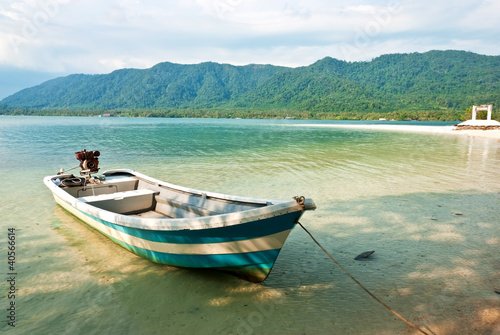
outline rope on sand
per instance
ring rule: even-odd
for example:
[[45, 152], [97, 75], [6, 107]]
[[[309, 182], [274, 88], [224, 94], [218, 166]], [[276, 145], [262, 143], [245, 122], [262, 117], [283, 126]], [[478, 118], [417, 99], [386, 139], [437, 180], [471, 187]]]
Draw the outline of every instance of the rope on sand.
[[429, 335], [429, 334], [400, 315], [367, 289], [336, 261], [321, 245], [305, 227], [299, 222], [298, 223], [311, 238], [335, 264], [367, 293], [378, 302], [407, 324], [417, 330], [421, 332], [422, 334]]

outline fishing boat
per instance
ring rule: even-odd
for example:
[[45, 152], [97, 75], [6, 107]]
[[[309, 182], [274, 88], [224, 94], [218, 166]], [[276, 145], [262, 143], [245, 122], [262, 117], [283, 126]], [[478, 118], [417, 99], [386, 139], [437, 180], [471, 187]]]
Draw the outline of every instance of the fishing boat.
[[45, 177], [43, 181], [53, 194], [56, 202], [66, 210], [119, 245], [140, 256], [154, 262], [179, 267], [212, 269], [227, 272], [252, 282], [262, 282], [267, 278], [288, 236], [304, 212], [316, 208], [314, 202], [301, 196], [283, 200], [275, 200], [236, 196], [203, 191], [180, 186], [158, 180], [130, 169], [108, 170], [97, 176], [100, 152], [83, 150], [75, 154], [80, 163], [80, 177], [61, 170], [58, 174]]

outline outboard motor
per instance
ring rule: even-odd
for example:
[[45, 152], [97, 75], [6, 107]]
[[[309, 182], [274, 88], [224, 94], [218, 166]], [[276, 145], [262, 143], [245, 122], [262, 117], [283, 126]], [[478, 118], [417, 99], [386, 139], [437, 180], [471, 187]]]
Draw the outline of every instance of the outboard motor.
[[98, 165], [100, 164], [97, 157], [101, 156], [99, 151], [88, 151], [85, 149], [81, 150], [83, 151], [77, 152], [75, 154], [76, 159], [80, 161], [80, 166], [82, 170], [80, 173], [81, 175], [93, 172], [97, 172], [99, 170]]

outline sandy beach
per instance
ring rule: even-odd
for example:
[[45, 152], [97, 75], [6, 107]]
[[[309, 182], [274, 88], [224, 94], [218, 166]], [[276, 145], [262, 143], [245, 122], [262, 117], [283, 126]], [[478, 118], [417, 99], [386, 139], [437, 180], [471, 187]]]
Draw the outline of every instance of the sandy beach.
[[340, 128], [362, 129], [373, 130], [408, 132], [442, 134], [456, 135], [461, 136], [478, 137], [493, 138], [500, 139], [500, 129], [492, 130], [455, 130], [456, 126], [429, 126], [409, 125], [371, 124], [370, 125], [364, 124], [357, 125], [351, 124], [309, 124], [307, 125], [299, 125], [302, 126], [321, 127]]

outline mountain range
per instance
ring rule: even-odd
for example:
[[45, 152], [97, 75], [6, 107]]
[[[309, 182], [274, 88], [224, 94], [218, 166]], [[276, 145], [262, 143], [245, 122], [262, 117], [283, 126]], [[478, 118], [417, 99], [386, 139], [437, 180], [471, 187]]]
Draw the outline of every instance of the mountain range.
[[500, 56], [487, 56], [465, 51], [448, 50], [417, 53], [384, 55], [365, 62], [348, 62], [326, 57], [308, 66], [293, 68], [279, 66], [254, 64], [242, 66], [209, 62], [199, 64], [187, 65], [164, 62], [147, 69], [122, 69], [100, 75], [75, 74], [47, 81], [37, 86], [24, 89], [0, 101], [0, 113], [55, 113], [71, 115], [109, 111], [125, 115], [139, 111], [156, 116], [196, 116], [196, 111], [217, 112], [241, 116], [262, 113], [272, 116], [274, 111], [310, 118], [333, 118], [343, 115], [377, 115], [433, 115], [439, 119], [453, 119], [472, 105], [491, 104], [500, 106]]

